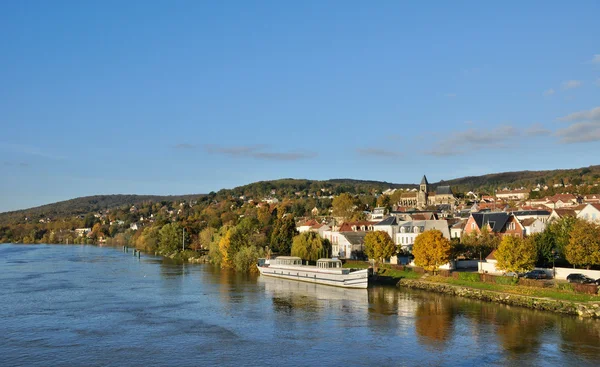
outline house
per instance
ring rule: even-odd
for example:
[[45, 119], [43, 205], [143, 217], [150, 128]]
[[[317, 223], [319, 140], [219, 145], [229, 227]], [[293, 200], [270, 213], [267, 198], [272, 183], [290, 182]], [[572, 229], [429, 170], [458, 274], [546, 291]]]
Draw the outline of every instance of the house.
[[342, 223], [339, 227], [333, 226], [333, 231], [344, 232], [368, 231], [372, 231], [374, 230], [373, 226], [375, 223], [367, 221], [356, 221], [354, 222], [346, 222]]
[[314, 219], [310, 219], [300, 225], [297, 226], [296, 229], [299, 233], [305, 232], [310, 230], [312, 226], [320, 224], [315, 220]]
[[514, 211], [510, 213], [515, 216], [519, 221], [530, 218], [539, 219], [543, 222], [547, 222], [551, 214], [552, 213], [548, 210], [522, 210], [518, 211]]
[[577, 212], [572, 208], [561, 208], [559, 209], [553, 209], [548, 219], [548, 222], [552, 222], [552, 221], [561, 219], [564, 217], [568, 216], [575, 217], [577, 216]]
[[416, 238], [420, 234], [426, 231], [435, 229], [440, 231], [446, 239], [450, 239], [450, 233], [447, 220], [428, 220], [426, 221], [411, 221], [399, 223], [398, 229], [394, 240], [395, 244], [405, 251], [411, 252]]
[[515, 216], [504, 212], [492, 212], [488, 213], [472, 213], [465, 226], [464, 233], [468, 234], [475, 233], [480, 233], [483, 228], [487, 227], [491, 232], [502, 236], [507, 235], [512, 235], [520, 237], [524, 236], [524, 228]]
[[311, 215], [313, 216], [317, 216], [319, 213], [319, 209], [316, 207], [314, 207], [311, 211]]
[[540, 233], [544, 231], [545, 230], [547, 226], [547, 222], [544, 221], [539, 218], [527, 218], [520, 221], [525, 231], [525, 235], [528, 236], [536, 233]]
[[140, 226], [142, 225], [138, 225], [137, 223], [131, 223], [130, 225], [130, 229], [133, 230], [137, 230], [142, 227]]
[[600, 204], [587, 204], [586, 207], [577, 214], [577, 218], [581, 219], [595, 223], [600, 223]]
[[581, 198], [576, 196], [572, 194], [557, 194], [547, 198], [547, 202], [545, 205], [551, 209], [567, 207], [576, 206], [582, 202]]
[[496, 197], [505, 200], [525, 200], [529, 198], [530, 191], [527, 189], [521, 189], [517, 190], [513, 190], [501, 191], [496, 192]]
[[380, 221], [384, 219], [386, 210], [384, 207], [377, 207], [373, 209], [369, 216], [370, 221]]
[[340, 232], [334, 237], [334, 241], [332, 241], [332, 256], [341, 258], [356, 259], [364, 252], [364, 239], [367, 232]]
[[378, 223], [372, 225], [374, 231], [382, 231], [386, 232], [394, 241], [398, 228], [398, 223], [399, 223], [398, 219], [394, 216], [391, 216], [387, 218]]
[[493, 250], [485, 259], [485, 261], [480, 263], [480, 271], [484, 273], [496, 274], [500, 274], [503, 273], [496, 268], [497, 263], [497, 259], [495, 257], [496, 250]]
[[78, 228], [74, 230], [78, 236], [78, 237], [82, 237], [82, 236], [86, 235], [91, 232], [92, 229], [90, 228]]
[[450, 234], [451, 238], [458, 238], [460, 239], [464, 230], [467, 220], [460, 220], [460, 221], [456, 223], [450, 227]]

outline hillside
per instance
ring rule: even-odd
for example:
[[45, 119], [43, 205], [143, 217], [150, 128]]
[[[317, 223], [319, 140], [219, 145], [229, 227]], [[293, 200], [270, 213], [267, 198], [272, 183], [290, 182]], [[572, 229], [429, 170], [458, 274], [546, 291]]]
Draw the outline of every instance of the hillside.
[[[304, 197], [309, 194], [314, 193], [321, 195], [333, 195], [345, 192], [353, 194], [368, 194], [379, 193], [390, 188], [410, 188], [417, 187], [417, 183], [413, 184], [401, 184], [376, 181], [348, 179], [313, 180], [285, 178], [271, 181], [261, 181], [230, 189], [224, 189], [216, 193], [209, 193], [210, 198], [218, 200], [234, 197], [244, 196], [260, 200], [270, 196], [275, 196], [281, 199], [287, 198]], [[455, 193], [466, 192], [470, 190], [479, 190], [491, 192], [505, 187], [512, 188], [526, 187], [531, 188], [538, 183], [544, 185], [564, 184], [597, 183], [600, 179], [600, 165], [574, 169], [562, 169], [543, 171], [522, 171], [497, 173], [478, 176], [472, 176], [431, 183], [434, 188], [438, 185], [451, 185]], [[0, 224], [17, 221], [25, 216], [34, 220], [47, 217], [54, 218], [70, 217], [108, 209], [141, 204], [147, 202], [168, 202], [196, 200], [204, 196], [203, 194], [174, 196], [132, 195], [101, 195], [77, 198], [69, 200], [18, 211], [0, 213]]]
[[167, 196], [145, 195], [100, 195], [77, 198], [27, 209], [8, 212], [0, 213], [0, 224], [6, 223], [20, 219], [25, 216], [34, 220], [48, 217], [53, 218], [59, 218], [70, 217], [95, 212], [102, 210], [118, 208], [124, 206], [139, 205], [146, 202], [170, 202], [184, 200], [193, 200], [204, 196], [200, 194], [194, 195]]

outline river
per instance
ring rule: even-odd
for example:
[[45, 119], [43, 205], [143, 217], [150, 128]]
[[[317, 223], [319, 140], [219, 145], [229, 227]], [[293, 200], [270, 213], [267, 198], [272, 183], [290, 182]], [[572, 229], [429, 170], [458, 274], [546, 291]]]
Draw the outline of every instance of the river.
[[175, 264], [144, 255], [139, 259], [114, 248], [70, 245], [22, 245], [2, 244], [0, 248], [0, 366], [197, 366], [201, 365], [300, 366], [430, 366], [519, 365], [576, 366], [597, 365], [600, 358], [600, 322], [423, 292], [376, 286], [365, 290], [348, 290], [297, 282], [231, 273], [206, 265]]

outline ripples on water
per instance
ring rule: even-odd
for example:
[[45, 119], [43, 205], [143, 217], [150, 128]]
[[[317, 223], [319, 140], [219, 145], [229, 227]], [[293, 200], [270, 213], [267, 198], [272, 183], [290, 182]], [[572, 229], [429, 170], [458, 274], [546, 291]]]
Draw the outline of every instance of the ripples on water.
[[348, 290], [283, 280], [230, 273], [205, 265], [186, 265], [167, 263], [158, 258], [142, 256], [141, 260], [115, 249], [86, 246], [0, 245], [0, 366], [137, 366], [160, 365], [189, 366], [205, 365], [336, 366], [446, 365], [450, 366], [513, 365], [578, 366], [597, 365], [600, 357], [600, 322], [415, 291], [400, 291], [392, 287], [374, 287], [367, 290]]

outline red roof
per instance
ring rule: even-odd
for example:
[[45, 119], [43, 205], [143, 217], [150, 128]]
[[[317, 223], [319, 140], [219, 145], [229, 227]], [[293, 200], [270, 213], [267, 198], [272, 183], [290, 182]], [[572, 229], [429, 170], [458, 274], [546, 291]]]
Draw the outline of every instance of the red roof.
[[496, 250], [494, 250], [484, 259], [487, 261], [492, 260], [496, 260], [495, 255]]
[[302, 226], [306, 226], [311, 227], [315, 225], [316, 225], [320, 224], [315, 220], [313, 219], [309, 219], [311, 220], [307, 220], [304, 224], [303, 222]]

